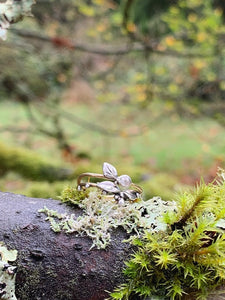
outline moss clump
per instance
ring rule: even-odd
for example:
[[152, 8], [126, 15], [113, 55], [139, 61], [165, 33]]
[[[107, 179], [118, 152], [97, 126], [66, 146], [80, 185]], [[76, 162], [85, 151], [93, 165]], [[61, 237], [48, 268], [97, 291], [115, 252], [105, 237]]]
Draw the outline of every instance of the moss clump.
[[46, 159], [30, 150], [25, 149], [21, 148], [17, 148], [8, 146], [3, 143], [0, 143], [0, 172], [2, 173], [10, 171], [13, 171], [21, 175], [26, 178], [34, 180], [42, 181], [46, 180], [49, 181], [64, 180], [70, 178], [72, 175], [73, 171], [68, 169], [62, 168], [53, 163], [50, 162]]
[[29, 197], [40, 198], [52, 198], [54, 199], [59, 198], [60, 195], [62, 190], [68, 185], [71, 184], [70, 182], [66, 181], [57, 181], [52, 183], [44, 182], [30, 182], [27, 187], [25, 191], [23, 189], [23, 194], [24, 194]]
[[169, 211], [164, 215], [164, 220], [167, 226], [165, 231], [152, 232], [148, 230], [141, 238], [133, 238], [132, 243], [138, 248], [126, 265], [125, 273], [128, 278], [127, 282], [114, 291], [111, 295], [112, 299], [122, 300], [129, 299], [130, 296], [138, 295], [144, 298], [157, 296], [160, 299], [180, 299], [185, 295], [194, 296], [195, 299], [206, 299], [207, 295], [217, 286], [223, 284], [225, 277], [225, 235], [224, 231], [225, 205], [225, 183], [224, 179], [207, 185], [203, 182], [192, 192], [186, 192], [180, 195], [177, 200], [177, 212]]
[[88, 189], [79, 191], [75, 188], [70, 186], [67, 186], [62, 192], [60, 197], [61, 201], [71, 205], [77, 205], [79, 206], [83, 200], [89, 196], [89, 191]]
[[64, 214], [59, 214], [46, 208], [40, 211], [47, 215], [47, 219], [50, 221], [51, 227], [55, 232], [64, 231], [67, 233], [76, 233], [80, 235], [85, 235], [90, 237], [93, 242], [92, 247], [105, 248], [110, 243], [112, 230], [118, 227], [123, 227], [127, 233], [132, 233], [138, 236], [140, 236], [146, 228], [152, 231], [161, 230], [165, 230], [165, 224], [160, 218], [163, 212], [174, 209], [176, 204], [162, 201], [160, 198], [154, 198], [147, 201], [142, 201], [134, 203], [127, 202], [123, 205], [119, 205], [114, 199], [113, 196], [105, 196], [95, 189], [89, 191], [77, 191], [76, 189], [68, 187], [62, 194], [62, 201], [66, 202], [66, 203], [79, 206], [82, 210], [83, 214], [76, 218], [74, 214], [70, 215]]

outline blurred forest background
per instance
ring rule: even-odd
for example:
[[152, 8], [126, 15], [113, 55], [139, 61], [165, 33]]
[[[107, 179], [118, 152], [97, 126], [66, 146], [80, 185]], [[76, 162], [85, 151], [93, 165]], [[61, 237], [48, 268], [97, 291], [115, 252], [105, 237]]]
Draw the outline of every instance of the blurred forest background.
[[225, 167], [225, 1], [212, 0], [39, 0], [32, 8], [34, 18], [26, 18], [21, 22], [9, 27], [7, 41], [0, 41], [0, 190], [14, 192], [36, 197], [57, 197], [66, 185], [76, 186], [76, 177], [82, 172], [101, 172], [102, 163], [106, 161], [114, 165], [120, 173], [129, 174], [135, 183], [141, 184], [145, 191], [145, 197], [159, 195], [166, 199], [170, 199], [175, 191], [196, 184], [202, 176], [208, 182], [215, 176], [218, 167]]

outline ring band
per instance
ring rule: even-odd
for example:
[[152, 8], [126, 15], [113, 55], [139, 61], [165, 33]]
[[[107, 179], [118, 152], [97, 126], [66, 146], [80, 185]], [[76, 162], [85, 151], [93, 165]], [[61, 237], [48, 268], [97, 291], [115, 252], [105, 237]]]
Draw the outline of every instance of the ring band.
[[[134, 201], [140, 199], [143, 192], [142, 188], [136, 184], [132, 183], [131, 178], [127, 175], [122, 175], [118, 176], [115, 167], [108, 163], [103, 163], [103, 174], [94, 173], [88, 172], [80, 174], [77, 179], [78, 190], [84, 189], [84, 190], [90, 187], [95, 187], [110, 195], [114, 195], [115, 200], [121, 203], [125, 200]], [[102, 181], [94, 183], [95, 182], [91, 182], [91, 178], [102, 179]], [[85, 178], [88, 179], [85, 181], [81, 181]]]
[[[87, 185], [89, 185], [91, 187], [96, 187], [101, 188], [95, 183], [90, 182], [90, 178], [98, 178], [105, 179], [109, 180], [104, 175], [96, 173], [92, 173], [88, 172], [87, 173], [83, 173], [78, 176], [77, 181], [78, 186], [85, 187]], [[131, 185], [135, 190], [141, 194], [143, 193], [143, 189], [139, 186], [133, 183], [131, 183]], [[82, 182], [82, 178], [85, 178], [83, 177], [88, 177], [88, 181], [86, 182]]]

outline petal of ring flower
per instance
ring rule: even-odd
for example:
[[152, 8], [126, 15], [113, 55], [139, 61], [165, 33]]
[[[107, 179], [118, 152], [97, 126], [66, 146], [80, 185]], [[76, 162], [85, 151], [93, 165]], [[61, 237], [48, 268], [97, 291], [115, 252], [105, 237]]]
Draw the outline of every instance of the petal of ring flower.
[[118, 175], [117, 172], [116, 168], [112, 165], [106, 162], [104, 162], [103, 165], [103, 174], [106, 178], [111, 179], [115, 179], [117, 176]]
[[121, 191], [118, 188], [113, 182], [109, 181], [102, 181], [104, 182], [97, 183], [97, 187], [98, 187], [103, 190], [110, 193], [118, 193]]
[[140, 198], [140, 194], [137, 192], [132, 190], [128, 190], [124, 192], [125, 196], [130, 200], [133, 201], [139, 198]]
[[130, 177], [131, 176], [126, 175], [122, 175], [118, 177], [117, 176], [116, 182], [118, 185], [118, 186], [121, 191], [125, 191], [129, 189], [132, 183], [132, 181]]

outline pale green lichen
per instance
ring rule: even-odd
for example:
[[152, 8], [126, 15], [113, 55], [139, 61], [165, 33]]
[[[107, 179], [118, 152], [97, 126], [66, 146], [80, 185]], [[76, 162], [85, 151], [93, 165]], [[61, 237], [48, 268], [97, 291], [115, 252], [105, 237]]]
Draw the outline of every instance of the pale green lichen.
[[[114, 198], [109, 196], [105, 196], [101, 194], [96, 190], [92, 190], [87, 197], [81, 197], [77, 200], [70, 197], [70, 203], [78, 205], [82, 209], [83, 213], [81, 216], [77, 217], [73, 214], [59, 214], [58, 212], [50, 210], [46, 207], [39, 211], [46, 214], [52, 228], [55, 232], [64, 231], [67, 233], [76, 233], [82, 236], [86, 235], [91, 238], [93, 242], [92, 247], [96, 247], [99, 249], [105, 248], [110, 243], [112, 230], [118, 227], [124, 228], [127, 233], [135, 233], [136, 236], [140, 236], [146, 228], [153, 231], [166, 230], [166, 224], [161, 217], [165, 211], [177, 209], [174, 202], [166, 202], [157, 197], [155, 197], [147, 201], [134, 202], [132, 203], [127, 201], [122, 205], [118, 205]], [[72, 191], [70, 187], [69, 194], [74, 194], [77, 198], [78, 191]], [[67, 201], [68, 203], [68, 191], [63, 193], [67, 196]]]
[[31, 16], [31, 6], [36, 2], [33, 0], [22, 0], [18, 1], [14, 0], [6, 0], [6, 2], [2, 3], [0, 3], [0, 38], [5, 39], [6, 39], [7, 28], [8, 29], [10, 25], [10, 24], [15, 23], [23, 19], [24, 16]]
[[8, 250], [4, 244], [0, 243], [0, 250], [1, 260], [6, 262], [11, 261], [15, 261], [17, 257], [17, 250]]
[[17, 300], [17, 299], [15, 295], [15, 289], [16, 269], [18, 269], [14, 266], [9, 265], [8, 261], [9, 262], [15, 261], [17, 257], [17, 250], [8, 250], [6, 246], [2, 243], [0, 243], [0, 253], [1, 257], [0, 262], [0, 299], [5, 300]]

